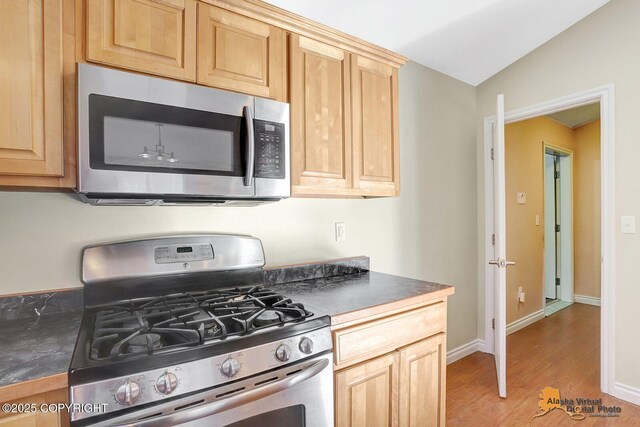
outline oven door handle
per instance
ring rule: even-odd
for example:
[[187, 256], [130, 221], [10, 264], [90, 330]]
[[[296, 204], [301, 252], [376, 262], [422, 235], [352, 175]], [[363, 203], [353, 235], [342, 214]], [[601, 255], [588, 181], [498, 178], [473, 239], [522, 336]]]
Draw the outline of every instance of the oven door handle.
[[251, 106], [245, 106], [243, 109], [243, 115], [245, 120], [246, 130], [246, 140], [245, 144], [246, 160], [246, 170], [244, 178], [244, 186], [252, 186], [253, 184], [255, 161], [255, 145], [254, 125], [253, 112]]
[[258, 400], [277, 393], [300, 383], [311, 378], [319, 373], [329, 365], [329, 361], [325, 358], [302, 370], [296, 373], [279, 380], [243, 393], [209, 403], [164, 415], [123, 424], [118, 424], [117, 427], [148, 427], [176, 425], [201, 419]]

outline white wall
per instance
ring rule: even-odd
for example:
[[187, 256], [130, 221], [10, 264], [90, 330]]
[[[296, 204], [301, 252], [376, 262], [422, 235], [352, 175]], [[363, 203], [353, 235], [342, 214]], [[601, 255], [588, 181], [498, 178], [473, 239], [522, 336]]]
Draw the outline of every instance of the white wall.
[[[409, 63], [400, 70], [401, 197], [397, 198], [369, 199], [293, 199], [254, 208], [203, 207], [94, 207], [80, 203], [67, 194], [0, 192], [0, 294], [82, 286], [79, 279], [81, 249], [84, 245], [153, 235], [204, 231], [251, 234], [262, 239], [270, 265], [355, 255], [370, 255], [373, 270], [456, 285], [456, 294], [450, 298], [449, 321], [449, 347], [454, 348], [476, 338], [477, 298], [476, 162], [475, 145], [476, 89], [470, 86], [414, 63]], [[334, 242], [334, 224], [338, 220], [346, 223], [347, 242]]]
[[[640, 155], [638, 109], [640, 102], [640, 34], [637, 27], [640, 20], [640, 2], [636, 0], [614, 0], [555, 38], [479, 86], [477, 94], [478, 116], [477, 127], [479, 236], [484, 235], [484, 203], [482, 118], [493, 114], [496, 94], [504, 92], [506, 111], [512, 110], [610, 83], [615, 84], [615, 166], [616, 220], [621, 215], [640, 215], [640, 172], [638, 166]], [[640, 241], [637, 235], [620, 234], [618, 228], [616, 238], [616, 312], [615, 317], [616, 366], [615, 381], [640, 389], [640, 343], [637, 326], [640, 322], [638, 306], [640, 299], [640, 264], [638, 260]], [[479, 319], [484, 319], [484, 264], [479, 262], [480, 298]]]

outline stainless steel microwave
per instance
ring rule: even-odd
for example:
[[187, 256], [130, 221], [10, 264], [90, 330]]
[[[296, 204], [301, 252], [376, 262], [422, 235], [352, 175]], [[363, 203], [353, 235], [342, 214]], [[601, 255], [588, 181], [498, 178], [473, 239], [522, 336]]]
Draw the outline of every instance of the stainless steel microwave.
[[281, 102], [189, 84], [78, 63], [78, 193], [83, 201], [98, 205], [253, 204], [278, 200], [290, 196], [289, 133], [289, 105]]

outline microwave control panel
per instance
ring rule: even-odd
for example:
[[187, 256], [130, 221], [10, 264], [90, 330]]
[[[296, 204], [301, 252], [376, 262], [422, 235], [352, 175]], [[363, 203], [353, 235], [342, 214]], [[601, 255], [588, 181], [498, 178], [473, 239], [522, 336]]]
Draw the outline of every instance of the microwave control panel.
[[267, 178], [280, 179], [285, 178], [285, 125], [281, 123], [258, 120], [254, 120], [254, 126], [256, 147], [255, 152], [255, 178]]

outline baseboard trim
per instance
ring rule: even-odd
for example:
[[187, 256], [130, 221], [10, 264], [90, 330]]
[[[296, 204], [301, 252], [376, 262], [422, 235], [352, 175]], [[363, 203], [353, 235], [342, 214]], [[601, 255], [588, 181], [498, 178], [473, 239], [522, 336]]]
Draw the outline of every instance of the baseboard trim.
[[613, 389], [613, 396], [626, 401], [632, 403], [636, 405], [640, 405], [640, 388], [638, 388], [617, 382], [614, 382]]
[[544, 318], [545, 317], [545, 313], [544, 309], [542, 309], [515, 321], [507, 325], [506, 330], [506, 334], [509, 335], [523, 328]]
[[601, 298], [588, 296], [584, 295], [576, 295], [578, 294], [574, 295], [574, 302], [596, 306], [601, 306]]
[[477, 351], [483, 351], [485, 347], [485, 341], [480, 339], [476, 339], [460, 346], [447, 352], [447, 364], [450, 364], [467, 356]]

